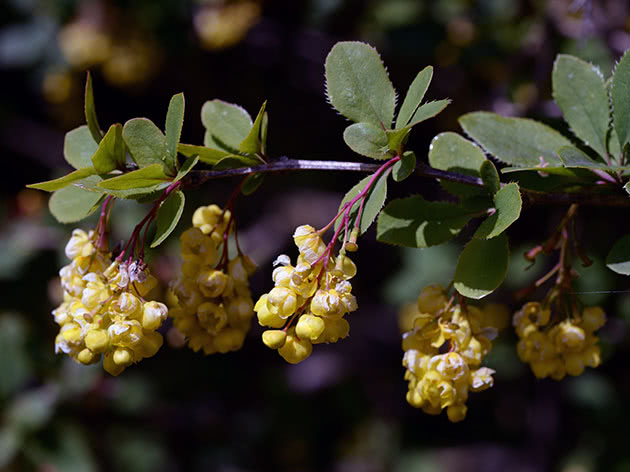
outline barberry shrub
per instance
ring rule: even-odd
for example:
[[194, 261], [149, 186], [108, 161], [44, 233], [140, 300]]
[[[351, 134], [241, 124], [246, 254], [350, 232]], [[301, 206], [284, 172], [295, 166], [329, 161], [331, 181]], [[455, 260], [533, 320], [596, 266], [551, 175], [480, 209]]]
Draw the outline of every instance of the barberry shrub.
[[[358, 238], [376, 221], [377, 241], [420, 249], [445, 243], [469, 227], [470, 240], [463, 246], [449, 286], [425, 286], [416, 303], [403, 309], [403, 364], [409, 388], [406, 401], [432, 415], [445, 410], [451, 422], [464, 419], [468, 394], [492, 387], [494, 371], [482, 365], [495, 337], [509, 324], [508, 307], [494, 303], [474, 304], [500, 287], [508, 270], [509, 243], [506, 232], [520, 216], [523, 204], [566, 204], [568, 212], [548, 238], [524, 254], [529, 262], [542, 255], [558, 258], [550, 272], [517, 293], [521, 306], [513, 316], [519, 358], [540, 378], [561, 379], [602, 363], [596, 332], [607, 320], [600, 307], [585, 307], [573, 290], [575, 262], [591, 263], [574, 230], [580, 203], [630, 207], [630, 53], [623, 56], [608, 79], [594, 66], [570, 55], [558, 55], [553, 70], [553, 96], [571, 132], [566, 134], [534, 120], [501, 116], [483, 111], [466, 114], [458, 119], [466, 137], [453, 132], [440, 133], [431, 141], [426, 164], [406, 145], [414, 127], [438, 114], [450, 103], [447, 99], [425, 102], [424, 97], [433, 76], [431, 65], [419, 71], [397, 111], [396, 91], [376, 50], [363, 42], [340, 42], [331, 49], [325, 64], [327, 99], [335, 110], [352, 122], [342, 134], [351, 151], [380, 163], [272, 159], [267, 152], [268, 115], [265, 101], [254, 119], [244, 108], [216, 99], [203, 104], [200, 117], [206, 130], [203, 145], [180, 143], [184, 112], [184, 95], [176, 94], [169, 103], [164, 130], [146, 118], [136, 118], [103, 131], [97, 119], [91, 79], [88, 73], [85, 100], [86, 124], [65, 134], [64, 156], [75, 170], [62, 178], [29, 186], [51, 192], [50, 211], [62, 223], [76, 223], [101, 208], [99, 222], [94, 231], [75, 230], [65, 250], [72, 262], [60, 271], [65, 300], [52, 314], [61, 328], [54, 347], [85, 365], [101, 361], [105, 370], [115, 376], [132, 364], [155, 354], [162, 344], [161, 325], [168, 316], [191, 350], [212, 354], [240, 349], [255, 317], [264, 328], [261, 341], [291, 363], [298, 363], [310, 356], [314, 344], [336, 342], [350, 335], [349, 315], [360, 307], [350, 281], [358, 272], [349, 255], [359, 249]], [[257, 266], [240, 250], [235, 202], [239, 194], [252, 194], [262, 184], [266, 172], [310, 169], [365, 172], [370, 174], [349, 190], [329, 224], [317, 230], [306, 222], [293, 233], [298, 255], [294, 265], [288, 255], [277, 256], [269, 292], [253, 298], [247, 281]], [[213, 203], [195, 210], [191, 227], [181, 234], [181, 271], [167, 291], [166, 304], [150, 299], [155, 281], [143, 259], [148, 229], [154, 222], [156, 229], [150, 247], [160, 246], [177, 226], [185, 205], [185, 192], [215, 178], [244, 176], [223, 208]], [[109, 251], [108, 224], [117, 198], [153, 204], [147, 215], [137, 224], [124, 247]], [[432, 202], [419, 194], [386, 202], [388, 184], [413, 177], [436, 179], [451, 198]], [[609, 270], [630, 276], [630, 235], [621, 235], [605, 259]], [[541, 300], [526, 300], [541, 286], [549, 287]]]

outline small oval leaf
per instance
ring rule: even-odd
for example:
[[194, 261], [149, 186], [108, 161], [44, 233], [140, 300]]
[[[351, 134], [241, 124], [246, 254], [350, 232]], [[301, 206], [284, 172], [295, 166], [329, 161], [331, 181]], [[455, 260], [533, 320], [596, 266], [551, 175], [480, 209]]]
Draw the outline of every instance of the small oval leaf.
[[388, 141], [387, 136], [383, 129], [370, 123], [356, 123], [347, 127], [343, 134], [344, 142], [354, 151], [364, 156], [376, 159], [385, 159], [390, 156], [388, 154]]
[[499, 236], [491, 239], [473, 239], [466, 245], [459, 258], [455, 272], [454, 281], [454, 287], [460, 294], [469, 298], [480, 299], [491, 293], [501, 285], [507, 273], [509, 255], [508, 242], [504, 233]]
[[85, 218], [95, 211], [99, 202], [104, 198], [103, 194], [87, 191], [75, 185], [72, 185], [56, 191], [52, 194], [49, 203], [49, 208], [54, 217], [61, 223], [70, 223], [79, 221]]
[[519, 218], [522, 206], [522, 202], [518, 184], [514, 183], [509, 183], [496, 192], [494, 196], [494, 203], [495, 213], [484, 220], [475, 233], [473, 238], [488, 239], [493, 238], [501, 234], [513, 223]]
[[172, 192], [163, 202], [158, 210], [156, 220], [156, 225], [157, 227], [154, 239], [150, 247], [154, 248], [161, 244], [171, 233], [175, 228], [181, 217], [185, 204], [185, 198], [184, 193], [178, 190], [179, 191]]

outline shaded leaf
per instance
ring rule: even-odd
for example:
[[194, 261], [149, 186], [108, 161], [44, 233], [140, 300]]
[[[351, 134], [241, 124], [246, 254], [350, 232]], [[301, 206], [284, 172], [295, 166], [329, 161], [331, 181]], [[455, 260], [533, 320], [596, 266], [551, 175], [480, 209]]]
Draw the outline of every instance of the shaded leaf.
[[501, 234], [515, 221], [519, 218], [522, 206], [522, 201], [519, 189], [518, 184], [514, 183], [509, 183], [498, 190], [494, 196], [494, 203], [495, 213], [484, 220], [475, 233], [473, 238], [486, 239], [490, 239], [496, 237]]
[[394, 180], [399, 182], [405, 179], [411, 175], [414, 171], [416, 167], [416, 158], [415, 154], [411, 151], [407, 151], [403, 153], [400, 161], [396, 163], [393, 167], [392, 174]]
[[93, 92], [93, 86], [90, 72], [88, 70], [86, 80], [84, 108], [87, 125], [91, 135], [96, 143], [100, 143], [103, 136], [101, 129], [99, 125], [96, 113]]
[[411, 127], [404, 128], [395, 130], [387, 130], [385, 131], [387, 138], [387, 147], [394, 153], [399, 154], [401, 151], [404, 144], [406, 144], [411, 129]]
[[91, 158], [98, 148], [98, 145], [92, 136], [87, 126], [83, 125], [66, 133], [64, 141], [64, 157], [69, 164], [76, 169], [79, 169], [93, 166]]
[[[165, 164], [165, 160], [167, 156], [166, 138], [155, 124], [151, 120], [144, 118], [135, 118], [126, 122], [123, 129], [123, 137], [134, 162], [141, 168], [158, 164]], [[173, 167], [167, 167], [169, 171], [175, 172]]]
[[54, 192], [50, 198], [49, 203], [49, 208], [54, 217], [61, 223], [70, 223], [79, 221], [90, 215], [97, 207], [103, 196], [102, 194], [85, 190], [75, 185], [71, 185]]
[[174, 183], [184, 178], [194, 167], [199, 161], [199, 156], [194, 155], [186, 159], [179, 170], [177, 175], [173, 180]]
[[409, 122], [419, 106], [428, 88], [432, 78], [433, 72], [433, 66], [428, 66], [421, 70], [417, 75], [408, 90], [397, 117], [396, 124], [396, 129], [404, 128]]
[[39, 183], [31, 184], [27, 185], [28, 188], [32, 188], [50, 192], [64, 188], [74, 182], [82, 179], [90, 175], [96, 174], [96, 170], [93, 168], [82, 168], [71, 172], [71, 173], [57, 179], [52, 180]]
[[173, 96], [169, 103], [166, 119], [165, 128], [166, 151], [167, 152], [165, 161], [169, 169], [176, 169], [178, 165], [177, 156], [177, 148], [180, 138], [184, 118], [185, 102], [183, 93], [180, 93]]
[[590, 169], [611, 170], [617, 168], [613, 166], [610, 167], [605, 164], [595, 161], [578, 148], [571, 146], [564, 146], [557, 150], [559, 156], [565, 168], [583, 168]]
[[469, 298], [478, 299], [485, 297], [501, 285], [507, 273], [509, 255], [508, 240], [504, 233], [492, 239], [473, 239], [466, 245], [459, 258], [454, 275], [454, 287], [460, 294]]
[[501, 186], [499, 175], [497, 170], [493, 163], [489, 160], [485, 160], [481, 165], [479, 173], [484, 185], [484, 187], [490, 195], [494, 195], [500, 190]]
[[180, 153], [188, 157], [195, 155], [199, 156], [200, 161], [205, 163], [214, 165], [215, 164], [222, 159], [232, 154], [226, 151], [207, 147], [180, 143], [177, 148]]
[[391, 129], [396, 99], [395, 91], [384, 66], [376, 49], [367, 44], [359, 42], [338, 42], [331, 50], [326, 59], [325, 65], [326, 85], [328, 99], [335, 109], [354, 122], [365, 122]]
[[597, 67], [574, 56], [559, 54], [555, 60], [552, 75], [554, 99], [561, 109], [564, 117], [574, 134], [594, 150], [602, 157], [606, 156], [606, 137], [610, 115], [608, 97], [603, 76]]
[[424, 200], [421, 196], [414, 196], [408, 198], [393, 200], [382, 211], [379, 216], [377, 226], [377, 240], [386, 243], [417, 248], [423, 248], [441, 244], [453, 238], [468, 222], [473, 214], [468, 210], [449, 202], [432, 202]]
[[242, 191], [243, 195], [249, 195], [255, 192], [260, 186], [264, 180], [266, 174], [262, 173], [254, 173], [247, 177], [242, 187]]
[[213, 170], [222, 170], [253, 166], [260, 165], [261, 163], [259, 160], [251, 157], [233, 154], [231, 154], [219, 160], [213, 168]]
[[432, 118], [438, 114], [451, 103], [451, 99], [443, 99], [441, 100], [433, 101], [426, 103], [419, 107], [411, 119], [409, 126], [411, 127], [416, 125], [425, 120]]
[[122, 135], [122, 125], [118, 124], [114, 124], [109, 129], [101, 141], [96, 152], [91, 156], [92, 163], [98, 174], [106, 174], [117, 168], [122, 168], [125, 163], [125, 146]]
[[[380, 175], [367, 194], [365, 202], [363, 206], [359, 228], [362, 235], [374, 221], [376, 217], [383, 207], [386, 198], [387, 190], [387, 179], [389, 170]], [[347, 203], [351, 201], [360, 194], [372, 178], [372, 174], [362, 180], [346, 193], [339, 207], [339, 211]], [[359, 207], [362, 199], [358, 199], [352, 206], [350, 212], [348, 228], [350, 230], [354, 227]], [[343, 215], [334, 225], [336, 230], [343, 220]], [[343, 230], [340, 237], [343, 238]]]
[[168, 196], [160, 206], [157, 213], [156, 222], [157, 229], [154, 239], [150, 247], [154, 248], [161, 244], [171, 233], [175, 228], [180, 219], [184, 209], [185, 203], [185, 198], [184, 193], [178, 190], [169, 194]]
[[262, 143], [261, 130], [265, 114], [266, 100], [262, 105], [256, 118], [248, 134], [238, 146], [238, 150], [244, 153], [253, 154], [262, 153]]
[[612, 102], [614, 127], [620, 144], [620, 148], [623, 149], [626, 143], [630, 142], [630, 95], [627, 90], [630, 90], [630, 51], [627, 50], [616, 66], [613, 73], [612, 79], [611, 98]]
[[164, 172], [162, 164], [154, 164], [147, 167], [145, 167], [102, 181], [98, 186], [106, 189], [121, 190], [134, 189], [152, 186], [170, 181], [170, 178]]
[[530, 119], [505, 117], [489, 112], [475, 112], [464, 115], [458, 120], [465, 132], [484, 148], [488, 152], [503, 162], [515, 166], [538, 166], [542, 162], [552, 166], [558, 166], [562, 163], [556, 151], [563, 146], [570, 146], [571, 142], [555, 130], [543, 124]]
[[246, 110], [239, 106], [230, 103], [215, 99], [204, 103], [201, 112], [202, 123], [206, 129], [206, 134], [204, 140], [204, 145], [208, 147], [222, 149], [233, 153], [237, 151], [240, 144], [247, 136], [252, 126], [252, 121], [250, 116]]
[[343, 137], [345, 142], [351, 149], [359, 154], [376, 159], [385, 159], [390, 156], [388, 154], [388, 142], [386, 133], [379, 126], [368, 123], [356, 123], [349, 126], [344, 130]]
[[616, 241], [606, 258], [606, 264], [609, 269], [619, 274], [626, 275], [630, 275], [630, 235], [626, 235]]

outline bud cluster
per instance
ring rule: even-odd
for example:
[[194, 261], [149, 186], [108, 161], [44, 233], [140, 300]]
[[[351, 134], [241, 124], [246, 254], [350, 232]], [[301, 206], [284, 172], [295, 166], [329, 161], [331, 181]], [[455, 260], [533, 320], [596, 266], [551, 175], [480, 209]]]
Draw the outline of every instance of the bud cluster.
[[586, 307], [580, 312], [576, 310], [571, 317], [559, 322], [551, 322], [551, 309], [542, 305], [538, 302], [528, 302], [519, 311], [514, 314], [513, 321], [519, 341], [517, 345], [517, 350], [520, 360], [529, 364], [536, 378], [550, 377], [559, 381], [567, 375], [577, 376], [582, 374], [586, 366], [595, 368], [601, 364], [601, 352], [598, 343], [599, 339], [593, 334], [605, 324], [606, 318], [604, 311], [598, 306]]
[[263, 342], [272, 349], [277, 349], [280, 355], [288, 362], [294, 364], [301, 362], [311, 354], [313, 344], [337, 342], [349, 335], [349, 325], [344, 316], [358, 308], [356, 298], [351, 294], [352, 287], [349, 281], [357, 272], [356, 265], [342, 252], [335, 257], [328, 255], [328, 249], [319, 234], [312, 226], [304, 225], [296, 228], [293, 238], [299, 252], [296, 265], [292, 265], [288, 256], [284, 255], [279, 256], [274, 264], [279, 266], [273, 272], [274, 287], [269, 293], [262, 295], [254, 307], [260, 324], [273, 329], [265, 331], [262, 336]]
[[180, 275], [171, 285], [173, 303], [170, 312], [174, 325], [187, 339], [188, 345], [196, 352], [202, 349], [205, 354], [224, 353], [240, 349], [250, 328], [253, 311], [253, 302], [247, 279], [256, 269], [255, 265], [246, 255], [240, 255], [230, 260], [227, 256], [227, 239], [232, 230], [230, 210], [223, 211], [216, 205], [198, 207], [193, 216], [193, 225], [180, 236], [183, 263]]
[[477, 392], [485, 390], [493, 385], [494, 370], [480, 366], [491, 348], [491, 343], [507, 315], [506, 309], [500, 305], [492, 304], [481, 309], [473, 306], [466, 307], [449, 303], [444, 289], [438, 285], [430, 285], [423, 289], [417, 300], [418, 313], [414, 321], [414, 327], [403, 335], [402, 347], [404, 352], [403, 365], [406, 369], [405, 378], [408, 382], [408, 392], [406, 398], [411, 405], [430, 414], [437, 414], [446, 409], [449, 420], [455, 422], [464, 420], [467, 410], [466, 403], [469, 391]]
[[55, 352], [64, 352], [82, 364], [91, 364], [100, 361], [102, 353], [104, 370], [113, 375], [118, 375], [128, 366], [144, 358], [153, 356], [161, 347], [163, 340], [162, 335], [156, 331], [167, 316], [168, 310], [164, 304], [154, 301], [146, 301], [142, 298], [158, 283], [141, 261], [131, 263], [111, 261], [111, 255], [96, 246], [94, 232], [75, 229], [65, 249], [66, 255], [73, 261], [60, 270], [61, 283], [64, 290], [64, 302], [53, 311], [54, 319], [62, 327], [55, 341]]

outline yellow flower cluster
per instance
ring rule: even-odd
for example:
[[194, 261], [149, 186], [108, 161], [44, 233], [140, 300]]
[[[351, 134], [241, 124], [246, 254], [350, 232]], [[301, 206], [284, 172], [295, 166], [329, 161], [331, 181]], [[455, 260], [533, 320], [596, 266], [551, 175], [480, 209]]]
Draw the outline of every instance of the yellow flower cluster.
[[230, 260], [227, 257], [227, 237], [231, 231], [231, 215], [229, 210], [223, 211], [216, 205], [198, 207], [193, 216], [193, 225], [180, 236], [183, 262], [180, 276], [172, 283], [173, 305], [169, 311], [175, 326], [187, 339], [188, 345], [196, 352], [202, 349], [205, 354], [224, 353], [240, 349], [250, 328], [253, 311], [253, 304], [247, 278], [257, 269], [255, 265], [246, 255], [240, 255]]
[[414, 321], [414, 328], [403, 334], [402, 347], [404, 351], [403, 365], [406, 369], [405, 378], [408, 382], [408, 392], [406, 398], [411, 405], [430, 414], [439, 414], [445, 407], [450, 421], [455, 422], [463, 420], [467, 411], [466, 402], [469, 391], [478, 392], [493, 386], [493, 370], [480, 365], [491, 348], [491, 342], [503, 322], [506, 310], [504, 306], [493, 304], [482, 309], [449, 304], [444, 289], [438, 285], [429, 285], [423, 289], [417, 300], [418, 314]]
[[604, 311], [599, 307], [585, 307], [581, 313], [574, 312], [572, 317], [557, 323], [550, 323], [551, 310], [537, 302], [527, 302], [514, 316], [513, 321], [519, 341], [517, 345], [517, 352], [522, 362], [529, 363], [534, 375], [538, 378], [550, 377], [556, 380], [561, 380], [567, 374], [574, 376], [581, 375], [586, 367], [597, 367], [601, 362], [601, 354], [598, 339], [593, 333], [605, 324], [606, 318]]
[[[299, 250], [299, 254], [296, 265], [292, 266], [289, 257], [285, 255], [279, 256], [274, 265], [280, 265], [273, 272], [274, 287], [269, 293], [262, 295], [254, 307], [260, 324], [273, 329], [267, 330], [262, 335], [263, 342], [272, 349], [277, 349], [280, 355], [288, 362], [294, 364], [301, 362], [311, 354], [313, 344], [336, 342], [349, 335], [349, 325], [344, 316], [358, 308], [356, 298], [351, 294], [352, 287], [349, 281], [357, 272], [355, 264], [342, 252], [335, 257], [323, 257], [327, 250], [326, 246], [320, 236], [312, 226], [304, 225], [296, 228], [293, 238]], [[293, 321], [297, 321], [294, 326], [290, 326]], [[288, 328], [282, 329], [287, 324]]]
[[153, 356], [161, 347], [163, 340], [162, 335], [156, 331], [167, 316], [167, 306], [155, 301], [144, 301], [143, 297], [156, 285], [157, 281], [140, 262], [126, 263], [112, 262], [110, 254], [96, 247], [94, 233], [76, 229], [64, 250], [72, 262], [60, 270], [61, 283], [64, 290], [64, 302], [53, 311], [55, 321], [62, 327], [55, 341], [55, 352], [65, 352], [83, 365], [99, 362], [103, 353], [103, 368], [112, 375], [118, 375], [129, 365], [144, 358]]

